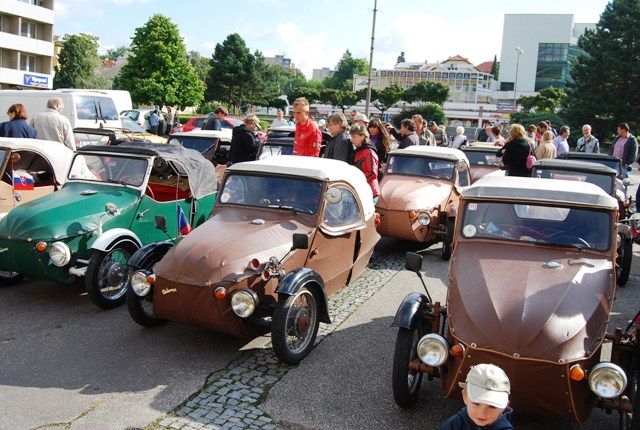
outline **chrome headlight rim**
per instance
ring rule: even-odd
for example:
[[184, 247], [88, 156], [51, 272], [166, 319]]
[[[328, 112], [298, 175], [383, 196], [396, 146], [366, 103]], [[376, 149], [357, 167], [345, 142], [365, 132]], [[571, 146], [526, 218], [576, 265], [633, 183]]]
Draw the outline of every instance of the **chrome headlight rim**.
[[[590, 370], [588, 380], [589, 386], [593, 393], [602, 398], [609, 399], [616, 398], [623, 394], [628, 382], [627, 377], [623, 369], [619, 366], [610, 362], [603, 362], [597, 364]], [[603, 379], [612, 378], [617, 379], [617, 385], [613, 384], [603, 385]]]
[[449, 356], [449, 345], [446, 339], [435, 333], [429, 333], [420, 339], [417, 345], [417, 353], [421, 361], [425, 364], [432, 367], [438, 367], [444, 364], [447, 360]]
[[259, 302], [257, 294], [253, 291], [249, 289], [239, 289], [232, 294], [230, 298], [230, 304], [233, 312], [239, 317], [244, 319], [250, 317], [256, 311]]
[[422, 226], [427, 226], [429, 225], [431, 220], [431, 216], [430, 214], [426, 212], [423, 212], [419, 214], [417, 219], [418, 223]]
[[136, 295], [140, 297], [144, 297], [148, 295], [151, 290], [152, 285], [148, 282], [147, 278], [151, 273], [146, 270], [137, 270], [132, 273], [130, 280], [130, 284], [133, 291]]
[[48, 251], [50, 260], [54, 265], [58, 267], [62, 267], [66, 265], [70, 262], [71, 258], [71, 254], [70, 249], [65, 243], [57, 241], [51, 244]]

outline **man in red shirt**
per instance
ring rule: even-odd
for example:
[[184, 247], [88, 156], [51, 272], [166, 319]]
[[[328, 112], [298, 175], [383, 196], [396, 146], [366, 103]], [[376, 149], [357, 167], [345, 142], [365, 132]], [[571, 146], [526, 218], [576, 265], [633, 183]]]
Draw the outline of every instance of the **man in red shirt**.
[[293, 155], [319, 157], [322, 138], [322, 135], [317, 125], [309, 116], [309, 103], [306, 98], [300, 97], [295, 100], [293, 106], [293, 113], [296, 124], [293, 151]]

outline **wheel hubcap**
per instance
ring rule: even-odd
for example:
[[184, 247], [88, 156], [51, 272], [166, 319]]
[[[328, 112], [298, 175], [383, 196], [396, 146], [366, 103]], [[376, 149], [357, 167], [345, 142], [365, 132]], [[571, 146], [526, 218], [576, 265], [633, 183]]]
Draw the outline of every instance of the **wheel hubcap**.
[[305, 336], [307, 335], [310, 327], [310, 321], [311, 317], [309, 311], [306, 309], [299, 309], [295, 318], [295, 324], [298, 335]]
[[117, 262], [112, 262], [107, 269], [107, 274], [106, 278], [108, 286], [116, 286], [122, 283], [125, 277], [126, 271], [124, 267], [121, 263]]

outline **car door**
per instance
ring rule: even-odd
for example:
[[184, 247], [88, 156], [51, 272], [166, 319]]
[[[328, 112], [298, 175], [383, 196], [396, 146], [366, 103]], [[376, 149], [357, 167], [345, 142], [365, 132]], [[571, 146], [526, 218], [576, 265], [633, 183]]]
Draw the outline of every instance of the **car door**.
[[338, 185], [332, 188], [340, 191], [341, 196], [340, 200], [331, 202], [325, 199], [320, 226], [313, 238], [306, 266], [315, 270], [324, 279], [326, 291], [330, 294], [345, 286], [349, 280], [356, 253], [355, 248], [358, 237], [358, 230], [363, 224], [362, 212], [355, 193], [345, 185]]

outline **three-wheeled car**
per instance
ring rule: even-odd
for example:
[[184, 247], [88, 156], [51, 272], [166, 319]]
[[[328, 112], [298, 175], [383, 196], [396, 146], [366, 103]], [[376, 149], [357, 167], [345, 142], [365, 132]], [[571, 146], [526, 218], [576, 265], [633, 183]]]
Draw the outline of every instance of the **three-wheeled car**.
[[0, 138], [0, 170], [1, 174], [0, 189], [0, 217], [4, 215], [15, 207], [58, 190], [65, 183], [66, 177], [73, 155], [73, 151], [58, 142], [34, 139]]
[[[640, 400], [638, 391], [639, 353], [636, 333], [608, 332], [607, 328], [616, 292], [617, 201], [597, 186], [587, 183], [532, 178], [493, 177], [484, 179], [463, 190], [456, 225], [446, 304], [433, 303], [428, 292], [409, 294], [398, 309], [393, 324], [398, 330], [393, 367], [393, 391], [396, 404], [405, 407], [417, 402], [423, 376], [439, 378], [445, 397], [460, 397], [459, 382], [463, 381], [469, 367], [481, 363], [492, 363], [505, 370], [511, 382], [510, 402], [518, 412], [556, 417], [577, 422], [586, 421], [595, 406], [622, 412], [621, 420], [634, 429], [640, 428], [639, 416]], [[406, 267], [421, 276], [422, 255], [408, 253]], [[600, 359], [604, 340], [611, 342], [611, 362]]]
[[197, 130], [189, 132], [181, 132], [170, 135], [168, 141], [171, 144], [178, 144], [186, 148], [192, 149], [199, 152], [214, 165], [217, 179], [219, 182], [224, 175], [224, 171], [229, 160], [230, 150], [230, 146], [232, 135], [230, 128], [220, 130]]
[[166, 143], [167, 139], [163, 137], [152, 134], [145, 131], [134, 122], [131, 126], [137, 129], [126, 128], [104, 127], [89, 128], [83, 127], [74, 129], [74, 136], [76, 145], [76, 149], [80, 149], [86, 146], [95, 146], [118, 145], [124, 143], [140, 142], [153, 143]]
[[504, 172], [501, 168], [501, 157], [498, 153], [499, 148], [494, 145], [486, 143], [475, 143], [461, 148], [469, 160], [470, 166], [471, 184], [488, 174], [500, 176], [504, 176]]
[[0, 285], [16, 284], [24, 277], [70, 283], [77, 277], [85, 277], [86, 290], [93, 303], [105, 310], [124, 303], [126, 288], [126, 264], [130, 256], [139, 248], [148, 243], [166, 239], [168, 235], [155, 228], [155, 216], [165, 216], [170, 237], [176, 237], [179, 227], [184, 231], [205, 221], [210, 214], [216, 197], [216, 181], [212, 166], [200, 153], [176, 145], [125, 144], [116, 146], [89, 146], [78, 151], [74, 157], [65, 184], [59, 191], [16, 207], [0, 221], [0, 249], [7, 251], [0, 253], [0, 270], [13, 273], [0, 279]]
[[241, 337], [253, 337], [271, 331], [274, 351], [280, 360], [294, 364], [300, 362], [312, 349], [320, 322], [330, 323], [327, 296], [343, 287], [363, 273], [379, 237], [375, 229], [375, 217], [371, 191], [361, 171], [340, 161], [292, 156], [276, 156], [262, 160], [235, 164], [227, 169], [212, 218], [177, 243], [165, 241], [143, 247], [129, 260], [131, 285], [127, 293], [127, 305], [133, 320], [147, 328], [166, 320], [177, 321]]
[[425, 243], [443, 242], [442, 257], [446, 260], [450, 256], [453, 231], [459, 197], [462, 187], [470, 185], [469, 162], [465, 154], [458, 149], [427, 146], [412, 146], [404, 149], [394, 150], [389, 153], [385, 174], [380, 184], [380, 195], [375, 209], [380, 215], [378, 231], [381, 235]]
[[618, 233], [619, 237], [616, 263], [617, 277], [616, 277], [618, 285], [622, 286], [626, 284], [629, 278], [633, 253], [633, 244], [636, 221], [629, 219], [628, 207], [630, 199], [627, 195], [627, 188], [617, 176], [617, 171], [603, 164], [565, 159], [544, 159], [536, 162], [532, 170], [532, 176], [539, 178], [558, 179], [587, 182], [597, 185], [618, 201]]

